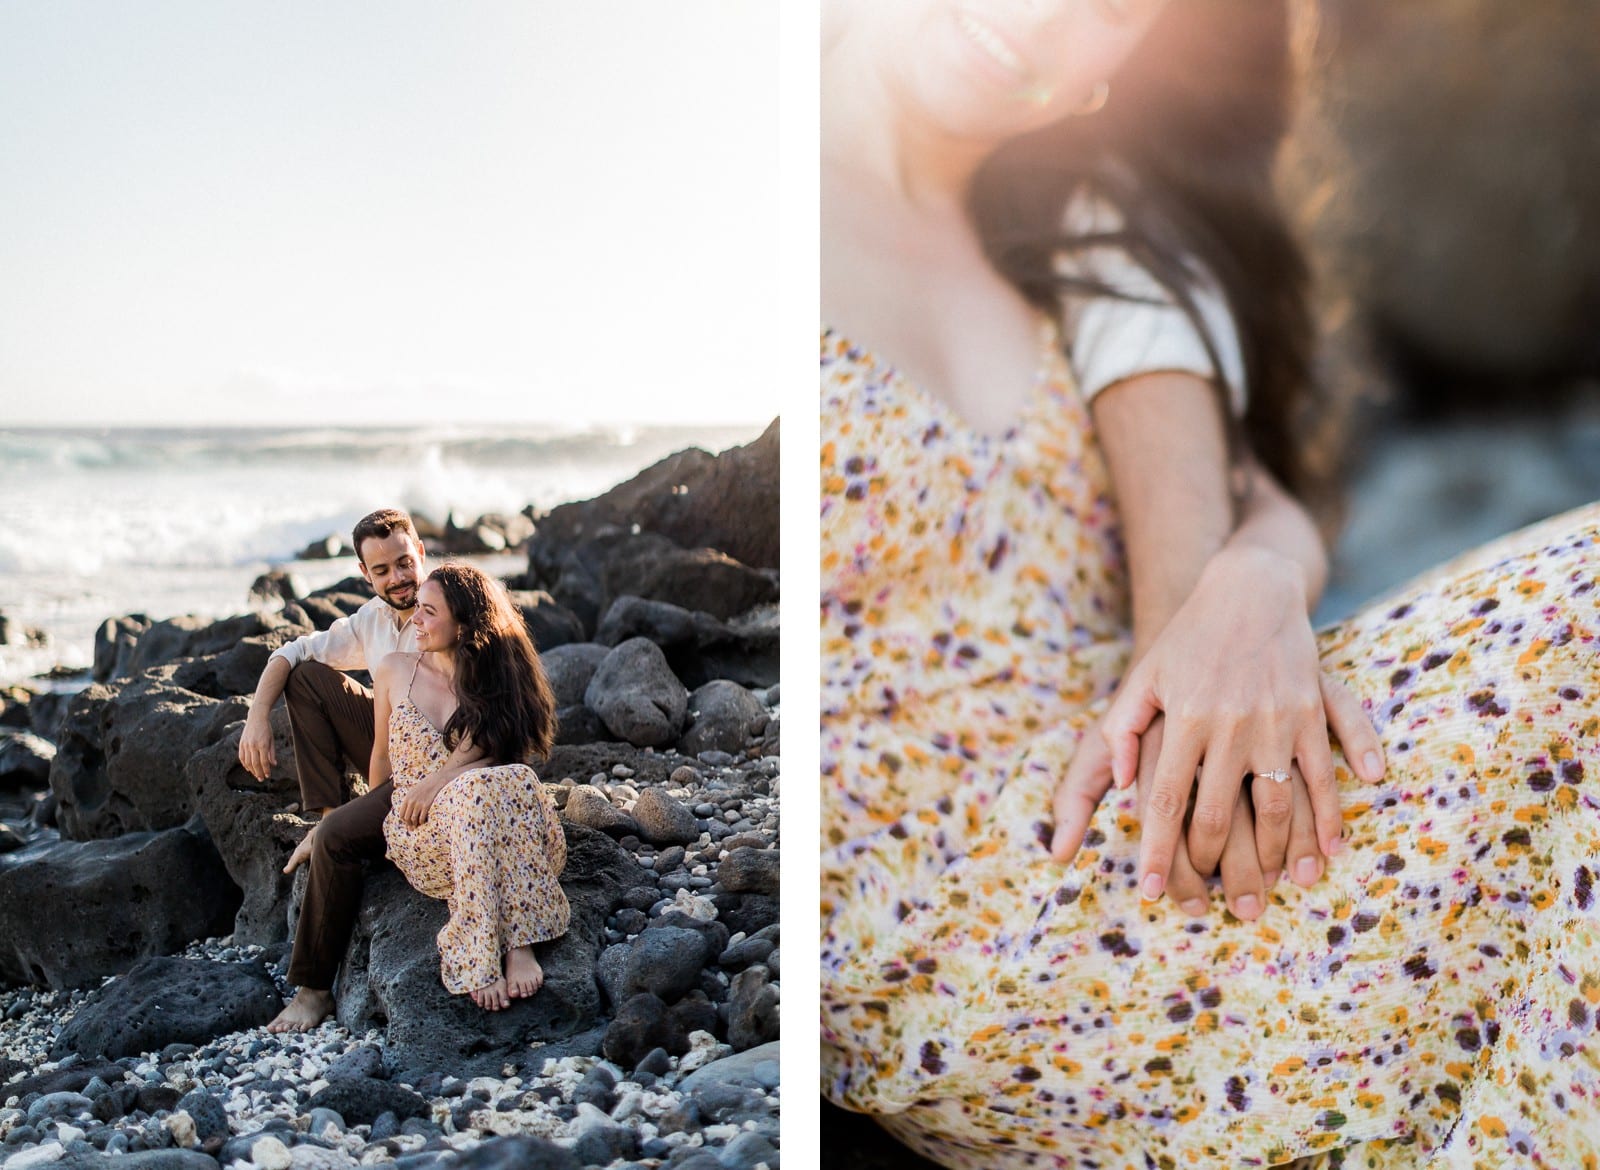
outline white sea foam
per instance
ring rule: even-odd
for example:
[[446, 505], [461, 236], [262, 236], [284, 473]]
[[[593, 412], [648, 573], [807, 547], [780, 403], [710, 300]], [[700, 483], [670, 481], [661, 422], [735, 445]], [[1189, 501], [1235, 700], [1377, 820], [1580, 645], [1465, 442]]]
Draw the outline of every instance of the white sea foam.
[[[441, 523], [453, 512], [460, 521], [488, 512], [515, 513], [530, 505], [543, 509], [599, 493], [672, 452], [694, 444], [713, 451], [756, 437], [751, 427], [687, 429], [645, 427], [515, 430], [456, 428], [429, 431], [281, 430], [0, 430], [0, 609], [14, 625], [42, 628], [52, 639], [48, 648], [0, 647], [0, 682], [15, 681], [55, 664], [87, 666], [96, 628], [107, 617], [138, 611], [157, 619], [190, 612], [216, 616], [243, 611], [253, 576], [331, 533], [347, 533], [357, 518], [378, 506], [399, 505]], [[325, 568], [330, 581], [355, 571], [353, 561]]]

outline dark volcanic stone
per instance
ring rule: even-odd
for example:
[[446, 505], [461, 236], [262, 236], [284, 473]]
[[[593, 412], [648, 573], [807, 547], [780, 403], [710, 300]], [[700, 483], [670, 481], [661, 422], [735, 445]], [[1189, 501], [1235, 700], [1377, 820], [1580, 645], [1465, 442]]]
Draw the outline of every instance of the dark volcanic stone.
[[633, 638], [615, 647], [596, 670], [585, 692], [585, 701], [614, 735], [637, 746], [665, 746], [676, 740], [686, 720], [688, 692], [673, 673], [660, 649], [645, 638]]
[[605, 947], [596, 963], [596, 977], [605, 995], [607, 1002], [613, 1007], [619, 1006], [628, 997], [623, 991], [623, 974], [627, 966], [631, 948], [626, 942]]
[[228, 1119], [222, 1103], [205, 1088], [195, 1088], [178, 1101], [177, 1108], [187, 1112], [195, 1122], [197, 1138], [202, 1144], [214, 1138], [225, 1137], [229, 1134]]
[[51, 743], [26, 731], [0, 731], [0, 787], [43, 788], [48, 784], [49, 772], [56, 750]]
[[776, 898], [762, 894], [736, 894], [724, 893], [714, 896], [713, 901], [719, 912], [719, 921], [725, 924], [730, 932], [753, 934], [768, 926], [779, 922], [779, 904]]
[[275, 1016], [283, 1006], [271, 976], [257, 963], [222, 963], [203, 960], [157, 957], [143, 960], [121, 978], [92, 993], [64, 1028], [52, 1049], [52, 1060], [74, 1053], [115, 1058], [155, 1051], [174, 1042], [203, 1043], [225, 1034], [263, 1025]]
[[693, 448], [672, 455], [593, 500], [563, 504], [541, 518], [530, 546], [530, 573], [549, 578], [564, 552], [574, 543], [610, 525], [658, 533], [687, 548], [713, 547], [753, 567], [778, 567], [778, 474], [780, 427], [776, 419], [756, 441], [715, 455]]
[[305, 832], [304, 822], [283, 812], [286, 805], [299, 797], [287, 711], [281, 706], [270, 715], [278, 764], [265, 782], [257, 782], [238, 761], [238, 746], [244, 723], [231, 724], [221, 740], [198, 753], [187, 765], [184, 777], [231, 880], [244, 894], [231, 931], [237, 944], [269, 945], [287, 940], [287, 914], [294, 878], [281, 872], [288, 857]]
[[236, 1160], [249, 1164], [252, 1160], [251, 1151], [256, 1143], [266, 1136], [275, 1137], [286, 1146], [293, 1146], [296, 1136], [292, 1125], [281, 1119], [274, 1118], [267, 1121], [265, 1125], [248, 1133], [230, 1138], [219, 1150], [217, 1159], [223, 1167], [231, 1167]]
[[746, 1131], [736, 1136], [724, 1149], [719, 1159], [725, 1170], [752, 1170], [764, 1163], [770, 1168], [779, 1165], [778, 1151], [768, 1139], [752, 1131]]
[[572, 1153], [587, 1166], [607, 1166], [619, 1159], [632, 1158], [638, 1151], [638, 1139], [634, 1132], [616, 1123], [603, 1122], [593, 1125], [582, 1132], [573, 1145]]
[[[47, 1095], [51, 1093], [82, 1093], [94, 1077], [104, 1080], [122, 1080], [122, 1065], [102, 1060], [88, 1060], [53, 1072], [40, 1072], [31, 1077], [24, 1077], [0, 1088], [0, 1102], [11, 1096]], [[33, 1068], [24, 1064], [23, 1068]]]
[[732, 850], [722, 862], [718, 872], [718, 880], [729, 893], [751, 893], [777, 896], [779, 892], [780, 866], [779, 849], [761, 850], [746, 847]]
[[639, 827], [630, 815], [614, 806], [602, 792], [590, 785], [578, 785], [572, 789], [562, 810], [563, 820], [618, 837], [638, 834]]
[[92, 677], [97, 683], [126, 676], [140, 637], [153, 623], [143, 613], [107, 619], [98, 629], [95, 638]]
[[583, 1079], [573, 1093], [573, 1104], [587, 1103], [593, 1105], [602, 1112], [609, 1114], [616, 1102], [615, 1088], [616, 1084], [615, 1077], [605, 1065], [595, 1065], [585, 1074]]
[[118, 1155], [72, 1155], [53, 1164], [61, 1170], [216, 1170], [219, 1164], [215, 1158], [198, 1150], [160, 1149], [140, 1151]]
[[[279, 631], [292, 636], [310, 631], [294, 626], [279, 615], [253, 612], [219, 620], [215, 620], [188, 615], [155, 622], [137, 634], [134, 650], [126, 659], [115, 662], [107, 681], [124, 676], [134, 676], [151, 667], [167, 664], [179, 659], [201, 658], [233, 651], [243, 640]], [[97, 636], [97, 668], [101, 659]]]
[[44, 848], [24, 850], [0, 860], [0, 981], [45, 983], [56, 988], [83, 986], [124, 970], [144, 956], [172, 953], [193, 940], [228, 934], [241, 899], [198, 818], [187, 825], [160, 832], [132, 833], [110, 841], [60, 842]]
[[511, 1135], [490, 1140], [461, 1155], [450, 1163], [452, 1170], [581, 1170], [583, 1164], [574, 1153], [542, 1138], [524, 1135]]
[[658, 1048], [652, 1050], [639, 1061], [635, 1068], [635, 1073], [646, 1073], [659, 1077], [671, 1071], [671, 1057], [664, 1049]]
[[556, 1042], [574, 1039], [594, 1028], [602, 1002], [593, 971], [604, 937], [604, 923], [624, 891], [641, 880], [643, 872], [631, 855], [602, 834], [567, 823], [568, 860], [560, 880], [572, 909], [572, 925], [562, 938], [535, 947], [546, 980], [539, 993], [500, 1012], [483, 1012], [466, 996], [453, 996], [441, 985], [436, 935], [447, 919], [446, 903], [417, 894], [397, 871], [386, 868], [370, 876], [338, 989], [337, 1020], [354, 1033], [382, 1027], [387, 1064], [391, 1068], [434, 1068], [458, 1075], [485, 1072], [497, 1076], [508, 1055], [526, 1050], [531, 1041]]
[[583, 703], [584, 694], [594, 673], [609, 652], [609, 647], [596, 643], [579, 643], [566, 644], [540, 655], [560, 708]]
[[678, 1000], [697, 984], [699, 973], [712, 957], [705, 939], [691, 930], [670, 926], [645, 930], [631, 945], [622, 974], [620, 989], [623, 1001], [640, 992], [648, 992], [669, 1003]]
[[604, 1056], [622, 1067], [632, 1067], [653, 1049], [658, 1047], [679, 1055], [687, 1051], [687, 1035], [678, 1029], [661, 998], [648, 993], [639, 993], [622, 1004], [607, 1030], [602, 1049]]
[[770, 687], [779, 681], [779, 628], [775, 611], [758, 619], [751, 615], [730, 624], [703, 613], [692, 612], [670, 604], [626, 595], [617, 598], [603, 614], [594, 641], [614, 646], [634, 637], [645, 637], [661, 648], [674, 674], [688, 687], [695, 688], [717, 679], [726, 679], [748, 687]]
[[729, 971], [738, 971], [757, 963], [764, 963], [778, 944], [778, 926], [770, 926], [736, 944], [730, 946], [719, 956], [718, 965]]
[[695, 990], [670, 1009], [674, 1023], [686, 1038], [695, 1030], [720, 1035], [722, 1030], [719, 1012], [703, 991]]
[[330, 1109], [340, 1114], [349, 1125], [372, 1124], [382, 1113], [391, 1113], [400, 1119], [429, 1116], [428, 1102], [418, 1094], [391, 1082], [367, 1078], [342, 1078], [333, 1082], [306, 1101], [303, 1111], [319, 1108]]
[[662, 846], [684, 845], [698, 840], [700, 833], [698, 823], [692, 812], [679, 801], [657, 788], [646, 788], [639, 796], [631, 812], [643, 840], [653, 845]]
[[510, 598], [520, 611], [528, 628], [529, 635], [541, 657], [551, 651], [573, 643], [581, 643], [587, 634], [582, 620], [573, 610], [559, 604], [549, 593], [542, 591], [510, 591]]
[[150, 1114], [154, 1114], [163, 1110], [170, 1111], [175, 1108], [184, 1095], [177, 1089], [167, 1083], [142, 1086], [138, 1091], [135, 1101], [136, 1108]]
[[597, 773], [611, 775], [616, 764], [623, 764], [636, 774], [628, 782], [638, 788], [663, 784], [668, 781], [676, 762], [670, 758], [653, 753], [647, 754], [627, 744], [612, 741], [590, 745], [560, 746], [553, 749], [545, 763], [538, 771], [545, 780], [553, 782], [569, 777], [580, 783], [586, 782]]
[[331, 1082], [344, 1079], [383, 1078], [384, 1064], [382, 1049], [378, 1045], [365, 1044], [346, 1052], [331, 1063], [324, 1072], [324, 1078]]
[[758, 964], [734, 977], [729, 999], [728, 1041], [736, 1051], [743, 1051], [776, 1039], [779, 1035], [779, 996], [776, 988], [769, 983], [769, 971]]
[[184, 823], [195, 811], [194, 796], [185, 779], [185, 766], [200, 750], [219, 739], [228, 723], [243, 718], [247, 708], [241, 700], [221, 701], [186, 688], [174, 681], [182, 666], [175, 664], [123, 682], [93, 685], [72, 698], [50, 770], [50, 786], [58, 801], [58, 820], [64, 836], [77, 840], [115, 837], [128, 832], [163, 829]]
[[46, 692], [33, 695], [26, 709], [28, 714], [28, 728], [36, 735], [52, 743], [58, 743], [71, 701], [74, 697], [74, 692]]
[[714, 750], [737, 754], [743, 751], [758, 721], [767, 718], [766, 708], [747, 688], [728, 680], [715, 680], [697, 688], [689, 698], [690, 725], [679, 741], [679, 750], [688, 756], [698, 756], [701, 752]]
[[558, 708], [556, 742], [559, 745], [587, 745], [608, 741], [614, 738], [596, 713], [581, 703]]
[[709, 548], [687, 548], [659, 535], [612, 527], [571, 550], [575, 554], [562, 561], [560, 587], [571, 587], [567, 577], [575, 571], [599, 582], [600, 611], [619, 595], [632, 595], [665, 602], [725, 620], [756, 607], [778, 601], [776, 575], [753, 569], [731, 557]]

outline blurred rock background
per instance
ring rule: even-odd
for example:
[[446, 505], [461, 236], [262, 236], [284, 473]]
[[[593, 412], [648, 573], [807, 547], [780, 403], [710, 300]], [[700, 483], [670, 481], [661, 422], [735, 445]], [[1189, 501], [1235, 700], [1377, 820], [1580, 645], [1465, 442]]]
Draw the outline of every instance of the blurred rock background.
[[1296, 11], [1307, 78], [1296, 129], [1283, 158], [1283, 188], [1313, 256], [1324, 336], [1323, 373], [1343, 413], [1339, 449], [1349, 489], [1330, 593], [1318, 618], [1330, 620], [1456, 552], [1538, 519], [1600, 497], [1600, 91], [1593, 48], [1600, 43], [1600, 5], [1578, 0], [1509, 5], [1488, 0], [1301, 0]]

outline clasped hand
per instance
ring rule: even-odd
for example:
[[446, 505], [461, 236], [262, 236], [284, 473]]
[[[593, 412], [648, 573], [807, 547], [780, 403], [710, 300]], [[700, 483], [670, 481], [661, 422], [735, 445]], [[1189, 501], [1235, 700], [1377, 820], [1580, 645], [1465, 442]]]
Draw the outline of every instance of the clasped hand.
[[[1091, 728], [1056, 792], [1052, 854], [1063, 861], [1075, 854], [1097, 805], [1114, 782], [1121, 789], [1137, 782], [1142, 831], [1137, 873], [1141, 895], [1150, 901], [1168, 892], [1190, 913], [1203, 914], [1210, 902], [1204, 879], [1219, 869], [1229, 904], [1239, 917], [1255, 918], [1265, 906], [1264, 890], [1289, 865], [1291, 879], [1308, 887], [1342, 847], [1342, 818], [1328, 737], [1331, 730], [1362, 779], [1373, 782], [1383, 775], [1382, 748], [1361, 703], [1339, 682], [1322, 671], [1298, 573], [1280, 558], [1264, 553], [1213, 559], [1188, 598], [1128, 673], [1097, 731]], [[1287, 782], [1265, 778], [1275, 771], [1290, 773]], [[1247, 772], [1256, 776], [1248, 793], [1242, 785]]]
[[396, 813], [401, 822], [410, 827], [419, 827], [428, 819], [429, 811], [438, 795], [450, 778], [441, 772], [433, 772], [410, 788], [395, 807]]

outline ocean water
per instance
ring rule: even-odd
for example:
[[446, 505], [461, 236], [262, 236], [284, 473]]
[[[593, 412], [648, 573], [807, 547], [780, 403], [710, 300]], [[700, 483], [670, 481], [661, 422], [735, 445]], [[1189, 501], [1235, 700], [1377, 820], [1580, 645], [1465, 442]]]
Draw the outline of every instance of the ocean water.
[[[218, 617], [247, 611], [251, 582], [270, 567], [286, 566], [311, 590], [357, 572], [353, 559], [300, 562], [294, 556], [313, 540], [349, 530], [360, 516], [380, 506], [400, 506], [442, 523], [452, 511], [461, 522], [487, 512], [515, 513], [530, 505], [543, 509], [600, 493], [674, 451], [696, 445], [712, 452], [752, 440], [760, 426], [696, 427], [390, 429], [0, 429], [0, 612], [10, 620], [12, 645], [0, 645], [0, 684], [21, 681], [56, 667], [81, 668], [91, 664], [95, 629], [108, 617], [139, 611], [156, 620], [188, 613]], [[44, 646], [19, 644], [25, 626], [44, 631]], [[521, 558], [501, 557], [490, 568], [515, 573]]]

